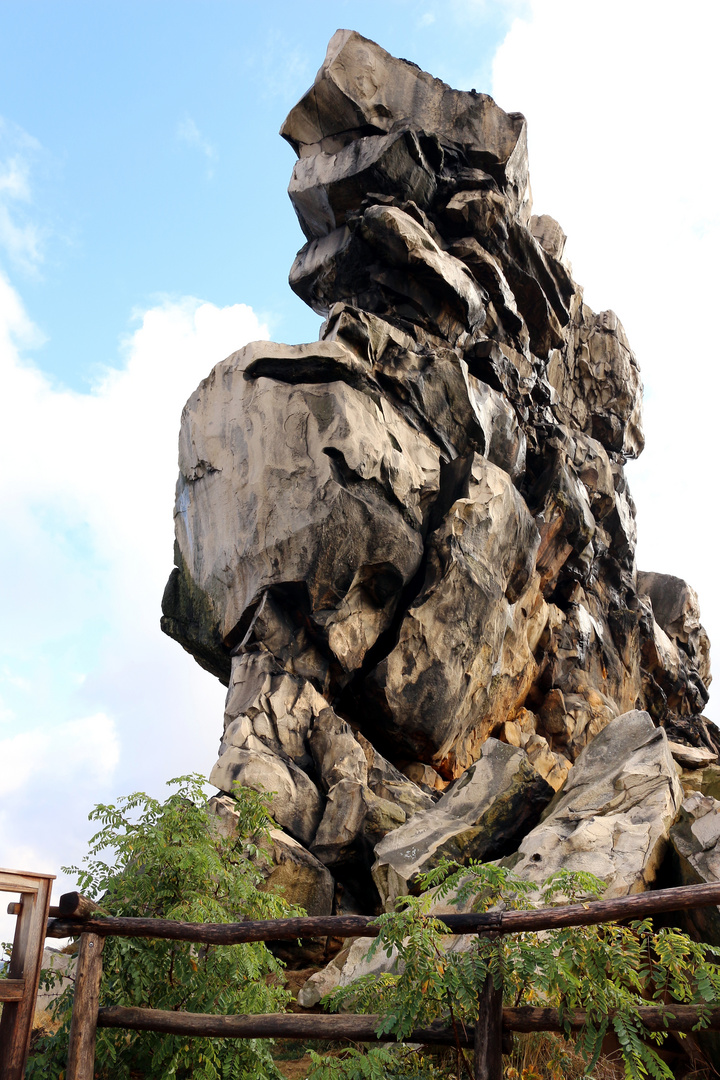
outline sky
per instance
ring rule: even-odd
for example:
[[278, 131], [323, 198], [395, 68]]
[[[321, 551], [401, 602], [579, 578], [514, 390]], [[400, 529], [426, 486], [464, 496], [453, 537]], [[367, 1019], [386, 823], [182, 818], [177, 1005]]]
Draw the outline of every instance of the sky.
[[[504, 109], [526, 115], [535, 212], [554, 215], [568, 235], [567, 251], [590, 306], [619, 314], [640, 363], [645, 385], [646, 451], [626, 469], [638, 510], [640, 568], [683, 576], [697, 589], [710, 640], [720, 641], [720, 592], [715, 567], [718, 336], [716, 326], [720, 224], [717, 196], [719, 97], [715, 46], [720, 16], [712, 0], [686, 0], [681, 10], [646, 0], [395, 0], [301, 4], [269, 0], [264, 5], [226, 0], [0, 0], [0, 561], [0, 866], [59, 874], [56, 895], [75, 884], [59, 867], [80, 862], [92, 831], [89, 809], [140, 788], [161, 797], [171, 776], [212, 768], [222, 727], [224, 688], [159, 630], [160, 599], [172, 562], [172, 516], [180, 409], [215, 363], [250, 340], [312, 341], [321, 322], [289, 289], [286, 274], [303, 239], [286, 192], [295, 155], [277, 133], [287, 112], [309, 86], [337, 27], [357, 30], [458, 88], [490, 92]], [[0, 915], [0, 940], [12, 926]], [[706, 714], [720, 722], [712, 697]]]

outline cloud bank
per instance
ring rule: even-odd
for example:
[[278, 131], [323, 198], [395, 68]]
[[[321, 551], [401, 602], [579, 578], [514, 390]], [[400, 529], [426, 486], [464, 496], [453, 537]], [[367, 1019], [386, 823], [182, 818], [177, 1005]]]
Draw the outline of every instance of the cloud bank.
[[[0, 276], [0, 499], [6, 511], [0, 542], [5, 613], [0, 636], [0, 797], [0, 846], [5, 864], [49, 870], [80, 860], [90, 829], [86, 817], [93, 804], [139, 788], [161, 793], [164, 781], [181, 772], [209, 770], [215, 755], [224, 688], [159, 632], [160, 599], [172, 562], [172, 499], [177, 470], [177, 432], [183, 403], [214, 364], [251, 339], [268, 338], [268, 329], [246, 304], [220, 307], [191, 298], [163, 301], [136, 316], [137, 328], [121, 342], [122, 368], [108, 369], [90, 394], [55, 388], [22, 354], [38, 337], [12, 284]], [[47, 822], [63, 821], [62, 842]]]
[[[526, 16], [516, 19], [494, 59], [492, 94], [504, 109], [523, 111], [528, 121], [530, 166], [535, 212], [554, 215], [568, 235], [567, 252], [588, 302], [597, 311], [612, 308], [622, 320], [637, 356], [645, 384], [646, 450], [626, 471], [638, 508], [638, 564], [641, 569], [670, 573], [687, 579], [698, 591], [704, 621], [712, 641], [720, 642], [720, 588], [717, 583], [713, 537], [717, 497], [714, 462], [720, 376], [716, 299], [720, 214], [706, 184], [717, 172], [720, 153], [710, 130], [720, 104], [714, 53], [720, 14], [701, 0], [688, 0], [680, 18], [666, 19], [656, 6], [645, 2], [532, 0]], [[720, 722], [720, 713], [711, 698], [706, 715]]]

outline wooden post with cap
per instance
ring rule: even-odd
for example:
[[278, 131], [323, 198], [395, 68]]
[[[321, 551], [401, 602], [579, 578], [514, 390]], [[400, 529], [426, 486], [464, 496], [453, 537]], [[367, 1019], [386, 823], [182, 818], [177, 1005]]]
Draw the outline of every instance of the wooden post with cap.
[[40, 976], [52, 884], [56, 876], [0, 869], [0, 891], [20, 894], [21, 902], [15, 906], [17, 918], [10, 962], [6, 978], [0, 979], [0, 1001], [4, 1003], [0, 1021], [0, 1077], [4, 1080], [23, 1080], [27, 1060]]

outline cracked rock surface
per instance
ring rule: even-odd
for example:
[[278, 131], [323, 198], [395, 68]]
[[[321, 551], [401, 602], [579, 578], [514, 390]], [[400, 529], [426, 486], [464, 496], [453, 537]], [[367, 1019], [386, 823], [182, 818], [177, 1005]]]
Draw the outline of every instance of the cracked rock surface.
[[[590, 310], [564, 256], [565, 235], [554, 218], [532, 215], [524, 118], [479, 93], [457, 91], [350, 30], [335, 33], [314, 84], [285, 120], [281, 133], [298, 155], [288, 190], [306, 240], [290, 269], [290, 287], [325, 319], [317, 343], [252, 342], [216, 365], [190, 398], [182, 414], [175, 516], [175, 566], [163, 597], [163, 629], [228, 686], [224, 732], [212, 779], [222, 799], [235, 782], [274, 793], [272, 812], [287, 841], [274, 838], [274, 866], [289, 899], [319, 892], [313, 910], [376, 912], [444, 852], [459, 858], [513, 856], [528, 875], [576, 862], [605, 879], [613, 896], [650, 885], [681, 797], [673, 758], [686, 770], [713, 769], [720, 745], [716, 729], [702, 717], [710, 683], [709, 648], [694, 591], [677, 577], [637, 570], [635, 509], [624, 467], [643, 450], [642, 389], [637, 362], [617, 315]], [[623, 755], [610, 776], [607, 753]], [[555, 791], [548, 818], [536, 822]]]

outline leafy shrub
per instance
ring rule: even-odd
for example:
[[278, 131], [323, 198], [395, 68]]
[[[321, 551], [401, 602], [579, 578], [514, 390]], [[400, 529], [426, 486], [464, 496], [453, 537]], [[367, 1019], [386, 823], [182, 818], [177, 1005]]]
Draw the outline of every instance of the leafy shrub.
[[[495, 865], [474, 863], [467, 867], [444, 863], [423, 877], [422, 886], [428, 890], [418, 897], [402, 897], [394, 911], [377, 918], [382, 931], [367, 951], [370, 958], [380, 950], [397, 960], [394, 973], [370, 974], [332, 992], [324, 1001], [330, 1007], [382, 1015], [380, 1032], [404, 1037], [440, 1018], [449, 1024], [473, 1027], [478, 1013], [480, 991], [488, 978], [503, 986], [505, 1006], [554, 1006], [566, 1014], [577, 1009], [586, 1012], [585, 1026], [575, 1035], [566, 1016], [566, 1036], [585, 1061], [586, 1075], [590, 1075], [598, 1062], [604, 1037], [613, 1029], [618, 1039], [627, 1080], [673, 1080], [673, 1073], [653, 1049], [664, 1041], [667, 1033], [644, 1030], [637, 1007], [668, 1001], [709, 1007], [720, 1003], [720, 967], [710, 961], [711, 949], [670, 928], [654, 931], [650, 919], [624, 924], [610, 923], [530, 933], [478, 937], [471, 948], [453, 951], [447, 927], [429, 912], [435, 900], [451, 897], [459, 904], [474, 899], [473, 910], [484, 911], [498, 904], [514, 908], [529, 908], [537, 897], [537, 887], [517, 878], [510, 869]], [[359, 1051], [339, 1062], [317, 1056], [309, 1077], [314, 1080], [356, 1080], [383, 1074], [401, 1079], [426, 1075], [405, 1056], [404, 1064], [396, 1049], [374, 1048], [364, 1055]], [[604, 884], [590, 875], [561, 872], [547, 879], [539, 894], [544, 905], [560, 898], [565, 903], [599, 896]], [[458, 1048], [454, 1065], [444, 1076], [473, 1076], [466, 1054]]]
[[[273, 823], [263, 798], [248, 789], [238, 789], [236, 807], [240, 817], [236, 835], [224, 837], [206, 811], [202, 776], [192, 775], [168, 781], [176, 790], [162, 803], [140, 792], [119, 800], [116, 805], [97, 805], [89, 817], [103, 825], [93, 838], [83, 867], [63, 868], [76, 874], [80, 891], [101, 904], [103, 913], [115, 916], [158, 917], [189, 922], [229, 922], [244, 918], [278, 918], [301, 913], [277, 896], [261, 890], [262, 876], [257, 867], [258, 850]], [[262, 942], [214, 947], [165, 940], [107, 937], [104, 948], [100, 1004], [224, 1014], [282, 1012], [289, 996], [282, 986], [282, 967]], [[267, 1041], [193, 1038], [98, 1028], [95, 1076], [115, 1080], [141, 1076], [161, 1080], [281, 1080]], [[63, 1080], [66, 1064], [73, 991], [68, 987], [54, 1003], [54, 1016], [61, 1022], [57, 1032], [39, 1040], [28, 1064], [28, 1080]], [[112, 853], [112, 862], [103, 861], [103, 854]]]

